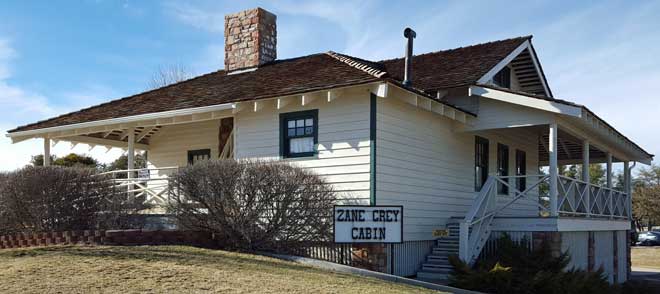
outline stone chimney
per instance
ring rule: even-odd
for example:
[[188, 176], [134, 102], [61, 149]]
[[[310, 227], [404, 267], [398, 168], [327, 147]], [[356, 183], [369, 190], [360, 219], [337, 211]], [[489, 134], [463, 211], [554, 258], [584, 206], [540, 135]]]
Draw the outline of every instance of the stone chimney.
[[273, 14], [261, 8], [254, 8], [225, 16], [225, 57], [224, 62], [226, 71], [232, 71], [256, 67], [275, 60], [276, 58], [276, 16]]

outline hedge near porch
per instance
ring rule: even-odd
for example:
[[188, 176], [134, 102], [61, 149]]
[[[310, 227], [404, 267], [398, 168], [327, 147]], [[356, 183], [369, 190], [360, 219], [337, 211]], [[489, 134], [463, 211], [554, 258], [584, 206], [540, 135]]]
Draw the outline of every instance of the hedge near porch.
[[117, 190], [113, 183], [93, 169], [81, 168], [47, 167], [27, 167], [16, 171], [0, 174], [0, 235], [19, 233], [29, 233], [102, 229], [116, 229], [141, 228], [139, 220], [130, 216], [141, 210], [148, 208], [144, 204], [144, 199], [131, 197], [127, 194]]
[[169, 211], [178, 221], [182, 229], [211, 232], [221, 241], [226, 248], [244, 250], [290, 250], [316, 242], [332, 242], [332, 219], [331, 215], [336, 196], [331, 186], [321, 177], [308, 170], [285, 163], [273, 161], [225, 159], [221, 160], [201, 162], [180, 170], [170, 178], [170, 202]]

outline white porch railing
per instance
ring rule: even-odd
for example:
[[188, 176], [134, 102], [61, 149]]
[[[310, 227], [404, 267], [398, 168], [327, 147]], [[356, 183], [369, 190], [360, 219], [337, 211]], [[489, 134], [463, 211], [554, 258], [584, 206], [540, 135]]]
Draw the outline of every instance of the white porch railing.
[[116, 187], [136, 197], [146, 196], [146, 203], [158, 205], [163, 205], [167, 203], [167, 195], [169, 191], [169, 175], [177, 171], [180, 167], [166, 167], [162, 168], [151, 168], [127, 170], [119, 170], [102, 173], [102, 175], [106, 175], [111, 177], [110, 181], [112, 181]]
[[[493, 176], [489, 177], [478, 194], [471, 208], [464, 219], [460, 224], [459, 247], [459, 257], [471, 265], [476, 261], [490, 236], [492, 223], [495, 216], [512, 213], [508, 210], [520, 209], [521, 213], [530, 212], [535, 216], [548, 217], [552, 211], [549, 200], [550, 180], [550, 175], [526, 175], [505, 177]], [[629, 219], [631, 214], [631, 199], [626, 193], [563, 176], [559, 176], [557, 182], [558, 198], [557, 205], [558, 217], [592, 217], [618, 219]], [[518, 190], [517, 182], [524, 178], [526, 183], [524, 191]], [[498, 186], [507, 187], [509, 193], [505, 195], [498, 194]], [[524, 201], [527, 206], [523, 208], [514, 208], [515, 204]], [[529, 207], [537, 207], [532, 211]]]

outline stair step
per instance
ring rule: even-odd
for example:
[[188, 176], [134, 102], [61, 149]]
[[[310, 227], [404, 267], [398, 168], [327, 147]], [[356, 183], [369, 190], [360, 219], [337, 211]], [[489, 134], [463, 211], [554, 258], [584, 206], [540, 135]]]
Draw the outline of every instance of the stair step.
[[446, 265], [450, 266], [451, 264], [448, 259], [427, 259], [425, 263], [423, 264], [429, 264], [442, 265]]
[[428, 259], [439, 260], [449, 260], [448, 255], [437, 255], [431, 254], [427, 256]]
[[457, 243], [453, 244], [449, 243], [440, 243], [442, 244], [437, 244], [439, 245], [433, 248], [441, 248], [456, 249], [456, 251], [459, 247], [459, 244]]
[[455, 250], [450, 248], [434, 248], [432, 251], [433, 254], [442, 255], [458, 254], [458, 250], [456, 248]]
[[453, 270], [451, 267], [444, 268], [446, 267], [440, 267], [426, 266], [422, 266], [422, 272], [436, 273], [449, 274], [454, 271]]
[[429, 261], [427, 260], [426, 262], [422, 264], [423, 268], [424, 266], [433, 267], [450, 268], [454, 268], [453, 267], [449, 261], [439, 261], [435, 260]]
[[453, 267], [451, 264], [447, 263], [426, 263], [422, 264], [422, 266], [423, 269], [427, 268], [432, 269], [453, 269]]

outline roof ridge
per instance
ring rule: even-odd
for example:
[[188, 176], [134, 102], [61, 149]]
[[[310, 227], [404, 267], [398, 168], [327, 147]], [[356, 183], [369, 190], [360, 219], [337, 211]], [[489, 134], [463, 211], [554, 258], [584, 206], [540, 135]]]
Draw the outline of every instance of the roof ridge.
[[[428, 55], [440, 53], [452, 52], [453, 51], [466, 49], [475, 47], [480, 46], [488, 45], [496, 43], [511, 41], [519, 39], [531, 40], [533, 37], [533, 35], [525, 35], [527, 36], [522, 36], [509, 38], [505, 39], [491, 41], [464, 46], [447, 49], [428, 52], [416, 55], [412, 55], [415, 57]], [[378, 63], [387, 62], [391, 61], [404, 59], [404, 57], [399, 57], [395, 58], [385, 59], [378, 61]]]
[[343, 54], [337, 53], [333, 51], [328, 51], [326, 54], [331, 57], [350, 66], [369, 74], [377, 78], [381, 78], [387, 75], [387, 72], [366, 63], [375, 63], [370, 61], [358, 58]]

